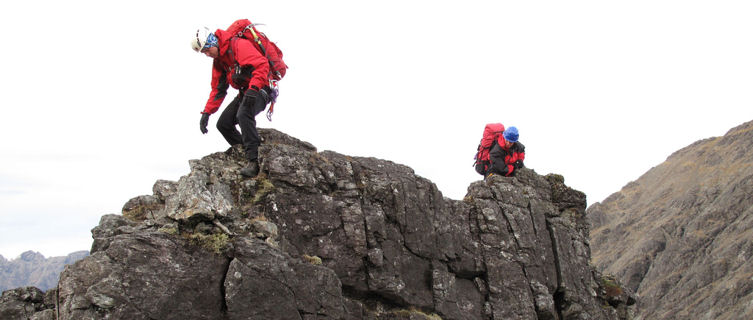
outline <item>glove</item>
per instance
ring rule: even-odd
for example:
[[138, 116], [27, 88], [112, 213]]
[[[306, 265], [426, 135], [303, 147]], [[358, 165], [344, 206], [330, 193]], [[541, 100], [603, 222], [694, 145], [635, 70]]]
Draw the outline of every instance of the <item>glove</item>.
[[501, 170], [499, 170], [498, 168], [497, 173], [501, 175], [506, 176], [509, 174], [510, 170], [508, 165], [504, 165], [503, 169]]
[[242, 105], [248, 108], [252, 108], [256, 106], [261, 110], [263, 110], [269, 101], [269, 96], [266, 90], [257, 90], [254, 88], [250, 88], [244, 92], [244, 97], [242, 101]]
[[517, 160], [514, 164], [515, 169], [519, 169], [524, 167], [523, 161], [519, 160]]
[[259, 95], [258, 91], [253, 88], [251, 88], [244, 91], [244, 95], [242, 101], [241, 100], [241, 105], [247, 108], [252, 108], [254, 103], [255, 103], [256, 99]]
[[206, 113], [202, 113], [202, 116], [200, 122], [200, 131], [204, 134], [206, 134], [208, 131], [207, 127], [210, 114]]
[[270, 100], [270, 99], [269, 95], [266, 90], [263, 89], [258, 91], [259, 95], [260, 98], [263, 99], [265, 106]]

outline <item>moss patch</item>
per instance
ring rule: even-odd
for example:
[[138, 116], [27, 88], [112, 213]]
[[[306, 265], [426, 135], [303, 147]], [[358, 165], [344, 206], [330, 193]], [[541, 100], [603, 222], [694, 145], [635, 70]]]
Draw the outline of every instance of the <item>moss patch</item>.
[[602, 280], [602, 284], [605, 289], [607, 297], [608, 298], [613, 298], [619, 296], [623, 294], [623, 290], [620, 286], [615, 280], [608, 277], [603, 277]]
[[394, 315], [411, 319], [417, 319], [438, 320], [442, 320], [442, 318], [435, 314], [428, 314], [414, 308], [409, 308], [411, 309], [399, 310], [392, 312]]
[[310, 256], [304, 253], [303, 258], [311, 264], [314, 265], [322, 265], [322, 261], [320, 257], [316, 256]]
[[208, 250], [217, 254], [221, 254], [227, 247], [230, 239], [228, 235], [223, 233], [206, 234], [196, 233], [184, 233], [181, 235], [191, 243], [191, 244], [196, 245]]
[[162, 209], [163, 205], [158, 203], [154, 203], [152, 204], [142, 204], [135, 207], [131, 209], [122, 211], [122, 215], [132, 221], [138, 222], [147, 220], [148, 216], [147, 215], [148, 213]]
[[257, 180], [257, 189], [251, 202], [252, 204], [256, 204], [264, 198], [268, 194], [274, 191], [275, 187], [265, 176], [260, 175], [256, 178]]
[[160, 228], [159, 227], [158, 232], [160, 232], [172, 235], [178, 235], [178, 229], [174, 227], [170, 227], [164, 226]]

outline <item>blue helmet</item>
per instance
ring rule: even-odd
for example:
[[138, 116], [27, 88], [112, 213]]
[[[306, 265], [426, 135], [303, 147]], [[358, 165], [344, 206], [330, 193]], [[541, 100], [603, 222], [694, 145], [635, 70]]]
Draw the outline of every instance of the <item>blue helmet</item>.
[[519, 137], [518, 129], [516, 127], [512, 126], [506, 129], [503, 133], [505, 140], [512, 142], [517, 142]]

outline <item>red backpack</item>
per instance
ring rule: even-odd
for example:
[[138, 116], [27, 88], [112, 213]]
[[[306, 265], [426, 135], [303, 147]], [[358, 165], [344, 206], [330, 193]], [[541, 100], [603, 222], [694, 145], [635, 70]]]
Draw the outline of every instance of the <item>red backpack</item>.
[[480, 175], [485, 175], [489, 168], [490, 163], [489, 154], [491, 148], [500, 136], [504, 132], [505, 128], [501, 123], [490, 123], [485, 126], [482, 138], [478, 147], [474, 162], [475, 169]]
[[260, 32], [255, 29], [255, 25], [247, 19], [241, 19], [234, 22], [226, 31], [240, 38], [251, 40], [262, 55], [267, 57], [270, 69], [269, 78], [269, 82], [271, 103], [267, 113], [267, 117], [270, 122], [274, 110], [274, 106], [279, 92], [278, 85], [278, 81], [282, 79], [286, 73], [287, 66], [283, 60], [283, 53], [274, 42], [270, 41], [265, 34]]
[[255, 29], [255, 25], [251, 23], [248, 19], [241, 19], [234, 22], [226, 31], [239, 37], [251, 40], [260, 52], [267, 57], [270, 68], [270, 80], [279, 81], [285, 76], [287, 66], [283, 60], [283, 53], [274, 42], [270, 41], [265, 34], [260, 32]]

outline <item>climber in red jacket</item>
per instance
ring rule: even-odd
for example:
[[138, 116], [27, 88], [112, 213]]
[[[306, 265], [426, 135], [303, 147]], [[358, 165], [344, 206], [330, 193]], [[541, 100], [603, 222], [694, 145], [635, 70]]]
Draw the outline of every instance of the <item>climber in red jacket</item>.
[[[238, 94], [222, 113], [217, 122], [217, 128], [231, 147], [238, 144], [243, 144], [249, 164], [240, 171], [245, 176], [254, 177], [259, 173], [258, 148], [261, 141], [256, 126], [255, 116], [264, 110], [269, 101], [268, 80], [269, 67], [267, 58], [258, 51], [250, 40], [239, 38], [221, 29], [212, 32], [207, 28], [199, 28], [191, 39], [192, 49], [214, 59], [212, 70], [211, 93], [203, 111], [200, 122], [200, 130], [204, 135], [208, 132], [207, 128], [209, 116], [219, 109], [226, 95], [229, 86], [239, 90]], [[241, 128], [240, 134], [236, 128], [237, 123]]]
[[519, 169], [524, 167], [523, 162], [525, 158], [525, 148], [523, 144], [518, 141], [519, 135], [517, 128], [513, 126], [506, 129], [498, 139], [496, 144], [492, 148], [489, 154], [491, 165], [487, 175], [487, 177], [493, 174], [497, 174], [505, 176], [512, 176]]

